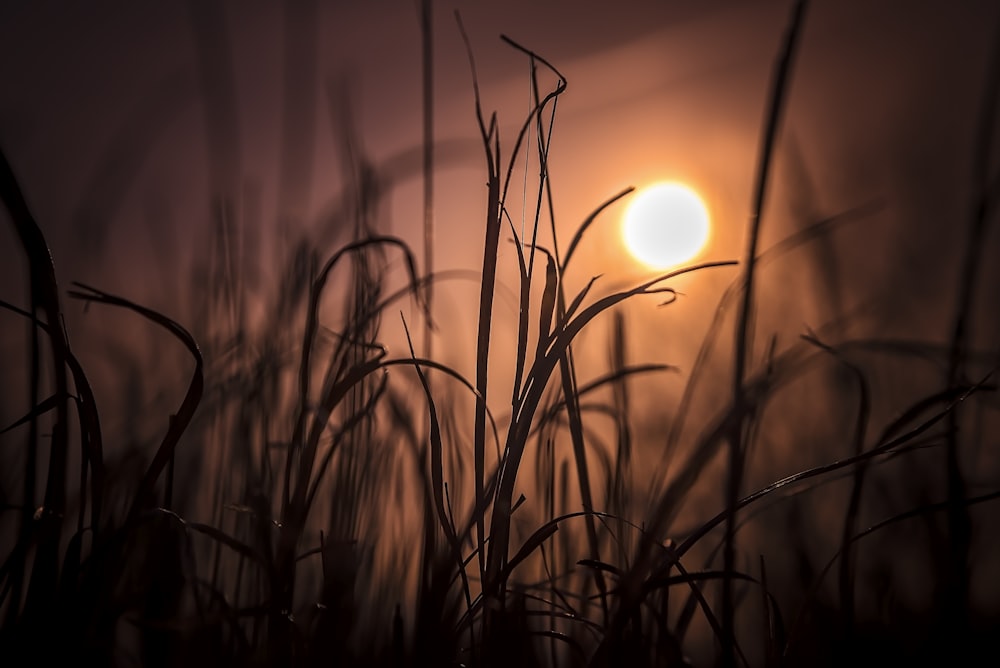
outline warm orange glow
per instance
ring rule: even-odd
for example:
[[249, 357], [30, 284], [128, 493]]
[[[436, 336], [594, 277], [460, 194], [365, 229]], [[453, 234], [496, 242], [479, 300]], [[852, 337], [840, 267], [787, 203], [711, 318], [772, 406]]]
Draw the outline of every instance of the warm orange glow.
[[705, 245], [709, 237], [709, 214], [706, 206], [698, 194], [687, 186], [676, 182], [655, 184], [640, 190], [631, 202], [624, 216], [623, 237], [627, 249], [637, 260], [653, 269], [668, 269], [695, 257]]

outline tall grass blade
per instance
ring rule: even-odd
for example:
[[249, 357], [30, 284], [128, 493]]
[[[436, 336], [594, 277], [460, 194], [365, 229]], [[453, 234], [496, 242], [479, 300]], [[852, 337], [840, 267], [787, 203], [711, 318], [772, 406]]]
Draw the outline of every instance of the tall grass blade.
[[[988, 226], [995, 211], [997, 193], [992, 184], [995, 177], [990, 171], [994, 156], [998, 107], [1000, 103], [1000, 44], [995, 37], [993, 51], [989, 61], [981, 113], [974, 143], [972, 173], [974, 210], [971, 217], [960, 271], [946, 382], [949, 387], [962, 383], [964, 378], [969, 334], [974, 313], [973, 305], [979, 285]], [[970, 554], [973, 537], [972, 522], [965, 499], [967, 490], [960, 459], [959, 424], [960, 411], [948, 414], [948, 427], [944, 462], [949, 505], [947, 513], [949, 544], [948, 566], [944, 585], [942, 619], [952, 643], [965, 642], [961, 635], [967, 627], [969, 604]]]
[[[28, 205], [4, 152], [0, 149], [0, 196], [8, 212], [21, 246], [26, 254], [29, 269], [31, 313], [44, 316], [49, 329], [47, 337], [51, 354], [54, 394], [57, 398], [56, 414], [52, 432], [41, 520], [37, 529], [35, 554], [24, 614], [43, 616], [56, 605], [56, 584], [58, 580], [60, 541], [66, 506], [67, 460], [68, 452], [68, 386], [67, 367], [68, 343], [64, 329], [54, 265], [47, 242]], [[33, 417], [29, 420], [30, 427], [20, 531], [22, 541], [36, 530], [32, 525], [36, 506], [34, 483], [36, 464], [35, 450], [38, 446], [37, 418]], [[30, 374], [30, 405], [39, 405], [40, 348], [36, 330], [32, 327], [32, 350]], [[25, 564], [20, 558], [15, 566], [15, 589], [19, 599]], [[15, 616], [19, 601], [14, 600], [10, 614]]]
[[[732, 573], [735, 563], [735, 510], [740, 494], [746, 445], [743, 434], [749, 414], [744, 407], [744, 381], [748, 358], [752, 347], [753, 300], [755, 268], [762, 215], [766, 198], [770, 165], [785, 99], [785, 92], [790, 75], [792, 59], [801, 29], [806, 4], [805, 0], [798, 0], [794, 7], [779, 60], [775, 68], [773, 83], [759, 157], [746, 252], [744, 258], [745, 285], [736, 324], [733, 381], [733, 401], [737, 418], [730, 426], [729, 443], [728, 478], [726, 488], [726, 503], [730, 513], [727, 521], [725, 546], [723, 552], [724, 572]], [[722, 615], [723, 621], [722, 650], [722, 665], [728, 668], [735, 666], [735, 610], [732, 580], [727, 576], [722, 582]]]
[[476, 383], [477, 397], [474, 420], [474, 464], [475, 506], [481, 513], [476, 519], [477, 529], [477, 545], [481, 580], [486, 581], [485, 521], [486, 501], [484, 492], [486, 419], [488, 368], [493, 299], [495, 290], [497, 257], [501, 222], [500, 211], [500, 158], [495, 116], [491, 117], [488, 131], [484, 120], [476, 71], [471, 45], [457, 10], [455, 15], [466, 50], [472, 74], [476, 113], [486, 158], [488, 188], [486, 206], [485, 233], [476, 346]]

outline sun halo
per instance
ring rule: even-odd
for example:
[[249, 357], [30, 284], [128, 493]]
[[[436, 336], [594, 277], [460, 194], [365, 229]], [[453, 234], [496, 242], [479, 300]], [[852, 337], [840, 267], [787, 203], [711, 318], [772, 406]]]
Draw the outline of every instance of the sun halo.
[[635, 196], [626, 210], [623, 218], [622, 235], [625, 246], [633, 257], [648, 268], [658, 270], [670, 269], [697, 256], [707, 243], [710, 232], [710, 219], [707, 207], [701, 197], [691, 188], [681, 182], [660, 182], [641, 189]]

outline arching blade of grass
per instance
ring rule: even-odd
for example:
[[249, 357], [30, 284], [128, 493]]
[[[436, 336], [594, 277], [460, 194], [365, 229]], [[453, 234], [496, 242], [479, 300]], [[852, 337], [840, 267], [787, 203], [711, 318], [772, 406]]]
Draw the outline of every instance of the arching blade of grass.
[[[294, 643], [295, 623], [289, 611], [293, 610], [297, 577], [296, 553], [315, 499], [315, 470], [320, 440], [335, 412], [343, 409], [348, 419], [359, 412], [374, 390], [368, 384], [369, 376], [380, 368], [387, 351], [375, 340], [380, 313], [372, 308], [379, 301], [380, 283], [373, 275], [366, 254], [390, 246], [402, 252], [411, 292], [426, 311], [418, 283], [415, 261], [409, 247], [397, 237], [375, 234], [359, 223], [356, 232], [358, 239], [338, 249], [310, 279], [296, 383], [297, 393], [290, 446], [284, 454], [284, 476], [280, 486], [281, 509], [278, 536], [274, 545], [276, 582], [269, 602], [268, 629], [269, 652], [276, 661], [290, 658]], [[351, 296], [346, 305], [347, 329], [343, 335], [339, 335], [315, 397], [310, 380], [315, 371], [313, 359], [318, 336], [321, 300], [332, 271], [348, 255], [356, 257]], [[367, 482], [358, 478], [357, 471], [349, 465], [337, 482], [347, 486], [340, 493], [362, 488]], [[371, 434], [373, 413], [365, 413], [342, 440], [353, 443], [359, 429]], [[361, 183], [357, 215], [360, 221], [365, 220], [372, 196]], [[362, 172], [370, 177], [371, 168], [363, 164]], [[337, 450], [342, 441], [333, 441], [330, 450]]]
[[[330, 274], [339, 261], [348, 254], [362, 252], [369, 248], [386, 245], [398, 247], [403, 253], [410, 280], [410, 287], [419, 300], [421, 295], [417, 289], [417, 273], [412, 253], [404, 241], [392, 236], [374, 236], [347, 244], [335, 253], [323, 266], [312, 284], [306, 316], [298, 378], [299, 408], [292, 439], [293, 448], [288, 454], [286, 469], [286, 486], [283, 496], [287, 501], [283, 512], [287, 520], [294, 518], [297, 524], [304, 521], [307, 510], [305, 503], [312, 475], [316, 448], [329, 416], [348, 390], [359, 380], [378, 367], [385, 351], [378, 353], [375, 358], [361, 361], [357, 367], [347, 370], [345, 377], [337, 379], [327, 388], [310, 425], [306, 423], [314, 413], [310, 408], [310, 377], [312, 373], [312, 352], [318, 327], [320, 301]], [[299, 455], [299, 470], [293, 487], [288, 475], [294, 453]], [[355, 328], [361, 328], [365, 323], [354, 323]]]
[[[155, 499], [154, 487], [166, 467], [173, 461], [176, 448], [182, 435], [193, 418], [204, 389], [203, 359], [198, 345], [186, 329], [171, 319], [151, 309], [81, 283], [74, 282], [82, 290], [71, 290], [69, 296], [89, 302], [102, 303], [127, 309], [135, 312], [166, 330], [186, 347], [195, 361], [195, 368], [187, 391], [180, 407], [170, 418], [168, 430], [155, 453], [141, 480], [128, 514], [130, 522]], [[169, 500], [172, 492], [168, 487], [163, 494], [169, 510]]]
[[[500, 35], [501, 40], [513, 48], [528, 56], [531, 64], [531, 83], [534, 95], [533, 107], [522, 125], [515, 139], [505, 177], [500, 201], [502, 206], [506, 201], [520, 146], [532, 125], [541, 122], [541, 115], [550, 102], [554, 104], [565, 91], [567, 86], [566, 78], [546, 59], [530, 49], [524, 47], [505, 35]], [[542, 138], [543, 133], [539, 133], [540, 175], [539, 192], [534, 219], [534, 225], [531, 237], [533, 244], [537, 239], [537, 233], [541, 200], [542, 196], [541, 191], [548, 177], [547, 170], [547, 145]], [[541, 64], [557, 77], [557, 82], [554, 88], [543, 97], [538, 98], [535, 62]], [[529, 260], [529, 277], [533, 263]]]
[[[30, 209], [4, 152], [0, 149], [0, 197], [7, 209], [28, 263], [31, 313], [43, 316], [50, 329], [47, 337], [52, 358], [53, 394], [57, 398], [56, 415], [50, 442], [50, 450], [43, 505], [43, 522], [38, 526], [37, 543], [25, 607], [26, 615], [44, 615], [55, 603], [62, 523], [65, 514], [68, 444], [68, 400], [67, 355], [69, 344], [64, 330], [54, 264], [45, 238]], [[27, 446], [21, 519], [19, 529], [23, 541], [34, 530], [34, 516], [37, 503], [35, 485], [39, 439], [37, 419], [29, 419], [29, 433]], [[40, 398], [41, 349], [36, 329], [32, 327], [31, 335], [32, 347], [29, 372], [29, 405], [38, 406]], [[14, 603], [8, 610], [8, 619], [12, 621], [17, 617], [26, 562], [20, 558], [13, 570]]]
[[610, 206], [624, 197], [634, 192], [635, 187], [629, 186], [607, 200], [595, 209], [583, 222], [577, 229], [568, 247], [565, 255], [562, 259], [560, 270], [560, 275], [564, 275], [578, 245], [587, 231], [601, 213]]

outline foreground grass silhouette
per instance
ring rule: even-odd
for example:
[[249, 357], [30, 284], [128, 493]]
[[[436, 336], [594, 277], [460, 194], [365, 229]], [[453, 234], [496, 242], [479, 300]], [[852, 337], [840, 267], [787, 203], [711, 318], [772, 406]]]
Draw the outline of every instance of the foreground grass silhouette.
[[[759, 354], [753, 345], [759, 271], [767, 262], [816, 243], [837, 220], [820, 221], [765, 252], [758, 248], [770, 170], [806, 4], [798, 2], [778, 58], [760, 146], [747, 247], [737, 279], [723, 297], [668, 433], [663, 435], [672, 458], [651, 466], [635, 453], [631, 380], [670, 369], [656, 363], [629, 364], [621, 305], [649, 294], [673, 302], [672, 278], [736, 265], [734, 261], [703, 262], [603, 295], [596, 277], [573, 293], [562, 279], [581, 241], [603, 211], [631, 191], [611, 196], [584, 221], [564, 249], [542, 247], [539, 232], [549, 206], [548, 153], [556, 102], [567, 86], [561, 73], [537, 53], [506, 40], [532, 64], [533, 105], [503, 163], [497, 118], [483, 113], [472, 68], [488, 188], [473, 379], [416, 352], [406, 329], [409, 356], [390, 357], [382, 338], [382, 318], [408, 299], [432, 328], [430, 286], [455, 276], [419, 270], [411, 248], [371, 227], [379, 196], [373, 167], [362, 164], [343, 204], [355, 238], [329, 255], [305, 236], [291, 253], [265, 319], [251, 319], [236, 272], [225, 271], [233, 222], [225, 200], [217, 207], [215, 273], [191, 327], [113, 293], [77, 283], [66, 295], [95, 309], [121, 308], [161, 329], [187, 355], [190, 374], [182, 402], [165, 414], [129, 416], [166, 425], [152, 449], [107, 443], [94, 393], [62, 318], [64, 303], [47, 243], [5, 158], [0, 165], [0, 193], [29, 263], [30, 305], [2, 305], [29, 326], [29, 413], [5, 429], [5, 461], [24, 467], [22, 486], [2, 491], [14, 531], [3, 542], [0, 654], [14, 663], [86, 661], [95, 665], [685, 665], [690, 655], [722, 665], [829, 665], [932, 657], [965, 663], [987, 648], [997, 622], [973, 603], [969, 584], [978, 562], [974, 534], [993, 526], [978, 510], [1000, 497], [995, 472], [987, 490], [973, 492], [962, 460], [995, 447], [991, 432], [974, 428], [968, 406], [993, 392], [992, 369], [979, 362], [968, 336], [994, 194], [989, 166], [996, 80], [989, 80], [979, 146], [976, 214], [970, 223], [950, 346], [836, 339], [836, 328], [807, 333], [792, 345]], [[747, 491], [753, 446], [775, 421], [797, 428], [791, 417], [772, 411], [816, 367], [837, 370], [840, 388], [815, 400], [819, 412], [832, 397], [849, 417], [830, 438], [842, 447], [830, 461]], [[880, 590], [863, 562], [869, 537], [922, 520], [932, 529], [931, 538], [907, 538], [908, 558], [931, 577], [931, 604], [911, 607], [890, 586]], [[882, 424], [874, 424], [873, 365], [858, 350], [892, 356], [935, 355], [947, 371], [920, 399]], [[513, 354], [496, 348], [492, 338], [501, 239], [514, 237], [519, 280], [517, 342]], [[680, 447], [694, 392], [720, 370], [707, 358], [734, 309], [729, 382], [699, 435]], [[522, 240], [507, 211], [515, 164], [531, 132], [540, 174], [532, 231]], [[754, 538], [800, 562], [796, 574], [743, 546], [758, 514], [784, 506], [807, 515], [811, 494], [838, 500], [803, 528], [776, 520]], [[871, 499], [876, 483], [910, 484], [901, 462], [927, 459], [935, 478], [926, 500], [899, 511]], [[613, 318], [607, 373], [584, 383], [573, 353], [581, 332], [601, 316]], [[683, 532], [675, 526], [685, 503], [721, 463], [714, 516]], [[497, 358], [514, 367], [508, 415], [494, 415], [496, 386], [489, 382]], [[803, 545], [817, 534], [837, 536], [833, 553], [812, 564]], [[394, 292], [387, 284], [389, 265], [402, 256], [406, 284]], [[336, 330], [326, 327], [332, 302], [342, 308]], [[556, 81], [543, 95], [540, 69]], [[650, 491], [635, 488], [648, 477], [658, 482]], [[155, 385], [159, 379], [142, 372], [137, 382]]]

